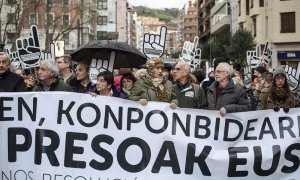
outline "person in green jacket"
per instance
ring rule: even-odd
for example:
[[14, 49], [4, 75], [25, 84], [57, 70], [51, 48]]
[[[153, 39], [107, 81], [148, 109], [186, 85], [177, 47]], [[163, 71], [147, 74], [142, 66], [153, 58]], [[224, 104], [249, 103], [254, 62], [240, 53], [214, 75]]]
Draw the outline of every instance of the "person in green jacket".
[[169, 103], [171, 102], [172, 88], [172, 82], [166, 79], [162, 74], [162, 69], [164, 68], [164, 64], [162, 60], [159, 58], [154, 57], [149, 59], [148, 58], [146, 65], [147, 73], [146, 75], [139, 78], [135, 83], [130, 95], [128, 97], [129, 100], [139, 101], [139, 103], [143, 105], [147, 105], [148, 101], [168, 102]]
[[175, 67], [173, 71], [173, 77], [175, 81], [175, 84], [173, 85], [172, 94], [172, 103], [171, 101], [170, 106], [173, 110], [174, 109], [178, 107], [183, 108], [197, 108], [205, 109], [206, 107], [206, 97], [203, 89], [197, 84], [193, 83], [193, 77], [191, 74], [191, 68], [189, 63], [182, 61], [184, 62], [179, 62]]

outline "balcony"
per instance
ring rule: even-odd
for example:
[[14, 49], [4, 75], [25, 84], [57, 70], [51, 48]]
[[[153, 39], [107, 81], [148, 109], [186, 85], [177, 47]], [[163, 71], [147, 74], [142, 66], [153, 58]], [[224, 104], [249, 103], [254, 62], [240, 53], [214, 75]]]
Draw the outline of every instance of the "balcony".
[[220, 32], [227, 27], [229, 27], [231, 22], [231, 20], [230, 15], [215, 15], [214, 17], [213, 15], [211, 26], [211, 34], [216, 34]]

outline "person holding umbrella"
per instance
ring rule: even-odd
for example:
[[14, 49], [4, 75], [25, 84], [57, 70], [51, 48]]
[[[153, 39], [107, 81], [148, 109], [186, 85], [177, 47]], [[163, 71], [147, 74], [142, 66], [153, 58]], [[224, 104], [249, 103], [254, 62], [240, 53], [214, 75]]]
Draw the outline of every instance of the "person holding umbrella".
[[164, 68], [164, 64], [162, 60], [160, 58], [154, 57], [147, 60], [146, 64], [147, 74], [136, 81], [130, 95], [129, 95], [128, 99], [136, 101], [140, 101], [138, 102], [143, 105], [147, 105], [148, 101], [171, 102], [172, 88], [172, 82], [166, 79], [162, 74], [162, 69]]

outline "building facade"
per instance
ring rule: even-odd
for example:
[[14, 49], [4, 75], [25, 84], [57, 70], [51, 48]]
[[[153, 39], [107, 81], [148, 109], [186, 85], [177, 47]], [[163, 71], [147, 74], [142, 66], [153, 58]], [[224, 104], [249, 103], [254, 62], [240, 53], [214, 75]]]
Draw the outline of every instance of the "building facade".
[[210, 33], [211, 28], [210, 21], [210, 12], [215, 3], [215, 0], [199, 0], [198, 5], [198, 33], [200, 46], [210, 41]]
[[189, 41], [193, 42], [194, 41], [194, 37], [197, 36], [198, 32], [198, 17], [197, 19], [198, 13], [198, 2], [197, 0], [193, 2], [191, 1], [189, 1], [187, 6], [187, 10], [185, 10], [185, 14], [183, 16], [183, 27], [184, 25], [183, 32], [183, 37], [185, 41]]
[[131, 33], [134, 33], [134, 28], [128, 25], [134, 23], [133, 18], [134, 9], [129, 7], [128, 0], [46, 0], [5, 0], [0, 5], [0, 49], [4, 44], [6, 49], [14, 48], [16, 39], [20, 37], [27, 37], [30, 33], [30, 26], [35, 24], [38, 28], [40, 44], [41, 50], [49, 49], [50, 44], [57, 41], [64, 42], [64, 47], [65, 53], [72, 53], [76, 48], [93, 40], [115, 40], [130, 43], [132, 37], [135, 43], [136, 37]]
[[95, 28], [96, 26], [96, 22], [93, 17], [95, 17], [95, 0], [88, 1], [88, 0], [79, 1], [75, 0], [52, 1], [36, 0], [31, 0], [13, 1], [13, 3], [7, 3], [11, 0], [7, 0], [5, 5], [15, 9], [15, 11], [6, 12], [6, 16], [1, 10], [1, 20], [9, 23], [5, 24], [1, 23], [1, 34], [6, 37], [2, 39], [6, 49], [13, 48], [16, 38], [29, 36], [30, 32], [30, 26], [35, 25], [38, 27], [40, 46], [41, 49], [48, 49], [50, 44], [51, 43], [57, 41], [64, 41], [64, 48], [66, 52], [70, 51], [87, 42], [95, 38], [96, 34]]
[[288, 64], [292, 66], [296, 66], [300, 60], [300, 7], [300, 1], [296, 0], [292, 0], [286, 1], [282, 0], [278, 1], [268, 0], [237, 0], [235, 2], [238, 6], [238, 16], [237, 20], [240, 28], [244, 28], [251, 31], [256, 43], [262, 45], [262, 50], [264, 45], [267, 41], [271, 43], [271, 47], [273, 52], [272, 57], [272, 67], [275, 67], [281, 64]]

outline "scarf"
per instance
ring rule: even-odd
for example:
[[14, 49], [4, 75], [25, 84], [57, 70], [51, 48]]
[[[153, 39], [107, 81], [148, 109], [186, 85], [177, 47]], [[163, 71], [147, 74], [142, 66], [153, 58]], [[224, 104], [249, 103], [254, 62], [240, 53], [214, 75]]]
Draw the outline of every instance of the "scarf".
[[286, 99], [288, 97], [289, 93], [288, 91], [283, 88], [277, 88], [279, 87], [275, 88], [275, 90], [273, 94], [274, 94], [274, 98], [280, 101]]

